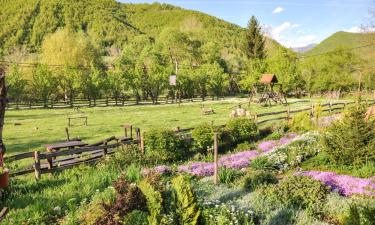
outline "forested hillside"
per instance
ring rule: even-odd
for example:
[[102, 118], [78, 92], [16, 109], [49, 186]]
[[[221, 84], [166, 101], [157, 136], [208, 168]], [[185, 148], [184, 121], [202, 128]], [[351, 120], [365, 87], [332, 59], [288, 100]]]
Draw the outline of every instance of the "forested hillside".
[[[1, 51], [5, 54], [11, 53], [14, 48], [20, 46], [25, 46], [29, 52], [39, 52], [42, 41], [47, 35], [53, 33], [58, 29], [63, 27], [76, 32], [83, 31], [87, 33], [95, 42], [104, 48], [113, 46], [120, 47], [129, 40], [138, 35], [145, 34], [153, 38], [157, 38], [160, 33], [166, 28], [176, 28], [182, 31], [189, 33], [191, 37], [197, 38], [205, 42], [213, 42], [229, 52], [236, 52], [241, 44], [242, 39], [243, 29], [238, 26], [199, 12], [188, 10], [165, 4], [125, 4], [116, 2], [113, 0], [82, 0], [78, 1], [70, 0], [0, 0], [1, 9], [0, 14], [0, 41]], [[273, 41], [268, 41], [271, 50], [278, 44]]]
[[[307, 56], [311, 55], [320, 54], [338, 49], [338, 48], [345, 49], [357, 48], [357, 47], [375, 44], [375, 34], [353, 33], [340, 31], [334, 34], [323, 41], [321, 43], [305, 53]], [[356, 54], [363, 59], [369, 61], [374, 62], [375, 52], [375, 45], [371, 46], [355, 49], [352, 52]]]

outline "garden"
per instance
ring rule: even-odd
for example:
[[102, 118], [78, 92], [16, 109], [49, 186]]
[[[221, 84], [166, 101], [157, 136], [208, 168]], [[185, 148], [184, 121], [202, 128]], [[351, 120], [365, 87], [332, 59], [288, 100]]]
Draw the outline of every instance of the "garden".
[[[229, 119], [224, 126], [206, 121], [196, 125], [189, 138], [175, 133], [171, 128], [156, 126], [147, 130], [145, 140], [145, 153], [140, 152], [136, 146], [128, 146], [118, 151], [114, 155], [105, 157], [93, 166], [81, 166], [48, 176], [36, 182], [28, 176], [11, 179], [10, 188], [4, 190], [1, 203], [11, 209], [3, 223], [7, 224], [263, 224], [350, 224], [369, 225], [375, 222], [375, 119], [366, 116], [366, 104], [356, 104], [355, 106], [346, 108], [341, 117], [328, 117], [330, 121], [329, 125], [319, 126], [318, 120], [303, 112], [298, 114], [289, 121], [277, 123], [270, 127], [259, 127], [252, 119], [245, 117]], [[218, 184], [213, 183], [215, 171], [213, 152], [214, 134], [218, 136]]]

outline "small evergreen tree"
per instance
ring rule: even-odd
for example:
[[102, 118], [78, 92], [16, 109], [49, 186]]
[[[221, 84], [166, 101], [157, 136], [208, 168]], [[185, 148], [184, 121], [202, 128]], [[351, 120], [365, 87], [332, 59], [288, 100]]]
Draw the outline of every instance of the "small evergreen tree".
[[249, 59], [263, 59], [266, 57], [265, 50], [265, 39], [262, 33], [262, 30], [257, 19], [253, 16], [252, 16], [248, 23], [248, 27], [246, 31], [245, 38], [244, 52]]
[[375, 162], [375, 120], [366, 120], [366, 107], [358, 105], [352, 108], [345, 114], [343, 119], [334, 123], [327, 131], [327, 134], [324, 139], [325, 150], [334, 162], [345, 165], [355, 165], [360, 166], [365, 164], [368, 162]]

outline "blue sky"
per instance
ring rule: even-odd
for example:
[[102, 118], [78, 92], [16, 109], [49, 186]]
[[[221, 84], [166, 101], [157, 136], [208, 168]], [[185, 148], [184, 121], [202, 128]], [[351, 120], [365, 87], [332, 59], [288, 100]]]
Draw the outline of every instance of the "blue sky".
[[[287, 47], [298, 47], [305, 46], [312, 43], [318, 43], [334, 33], [338, 31], [344, 31], [359, 32], [361, 25], [366, 23], [370, 14], [368, 12], [370, 7], [375, 8], [374, 0], [285, 0], [281, 1], [273, 0], [161, 0], [157, 1], [176, 5], [188, 9], [197, 10], [239, 25], [245, 27], [250, 16], [255, 15], [263, 26], [266, 33]], [[120, 0], [121, 2], [144, 3], [151, 3], [156, 0]]]

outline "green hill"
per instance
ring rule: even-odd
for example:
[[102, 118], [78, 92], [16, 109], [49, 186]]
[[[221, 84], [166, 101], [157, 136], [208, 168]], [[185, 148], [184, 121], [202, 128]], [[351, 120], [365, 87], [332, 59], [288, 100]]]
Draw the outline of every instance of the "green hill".
[[[112, 0], [0, 0], [1, 9], [0, 14], [0, 53], [9, 54], [16, 48], [24, 47], [28, 53], [38, 52], [42, 42], [46, 35], [53, 33], [60, 28], [67, 28], [76, 32], [82, 31], [88, 34], [103, 50], [103, 55], [107, 54], [110, 47], [121, 48], [122, 45], [136, 36], [144, 33], [154, 39], [166, 28], [178, 28], [204, 43], [214, 41], [222, 50], [224, 56], [229, 58], [238, 53], [241, 45], [244, 29], [238, 26], [200, 12], [184, 9], [166, 4], [124, 4]], [[272, 40], [266, 40], [270, 55], [279, 44]]]
[[[361, 46], [369, 45], [371, 44], [375, 44], [375, 34], [352, 33], [340, 31], [334, 34], [326, 39], [309, 51], [303, 55], [312, 55], [319, 54], [335, 50], [339, 48], [346, 49], [355, 48]], [[356, 49], [352, 50], [363, 59], [373, 62], [375, 55], [375, 45], [374, 46], [366, 47]]]

